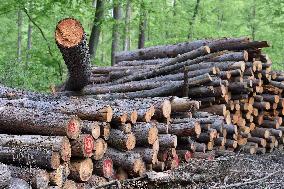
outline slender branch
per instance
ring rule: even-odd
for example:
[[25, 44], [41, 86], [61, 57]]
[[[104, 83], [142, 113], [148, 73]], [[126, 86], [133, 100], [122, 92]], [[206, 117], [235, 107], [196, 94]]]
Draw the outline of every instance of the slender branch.
[[282, 170], [280, 170], [275, 172], [274, 172], [270, 174], [269, 174], [266, 176], [265, 177], [254, 180], [249, 181], [245, 182], [241, 182], [228, 185], [216, 187], [212, 187], [215, 188], [222, 189], [234, 187], [239, 187], [245, 185], [256, 183], [262, 181], [263, 181], [276, 174], [280, 172], [282, 172]]
[[[52, 56], [53, 58], [53, 53], [52, 53], [50, 45], [45, 35], [44, 34], [43, 30], [41, 29], [39, 25], [35, 22], [29, 14], [26, 8], [23, 8], [23, 10], [28, 17], [29, 19], [33, 24], [34, 25], [38, 28], [42, 36], [46, 42], [47, 43], [48, 51], [51, 57]], [[62, 69], [60, 63], [61, 62], [58, 62], [59, 72], [61, 80], [62, 80]]]

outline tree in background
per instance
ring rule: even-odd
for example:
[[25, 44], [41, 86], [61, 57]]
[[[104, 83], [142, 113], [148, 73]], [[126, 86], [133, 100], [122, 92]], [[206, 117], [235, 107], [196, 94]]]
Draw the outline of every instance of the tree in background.
[[138, 49], [143, 48], [144, 48], [145, 44], [145, 33], [147, 22], [147, 12], [145, 6], [145, 4], [144, 0], [141, 0], [140, 7], [140, 13], [139, 30], [138, 45]]
[[104, 0], [97, 0], [96, 2], [96, 6], [94, 22], [93, 25], [89, 42], [89, 46], [91, 58], [95, 58], [99, 41], [101, 29], [101, 25], [103, 21], [104, 11]]
[[120, 35], [120, 31], [119, 33], [120, 25], [120, 21], [122, 17], [122, 13], [121, 2], [118, 0], [114, 0], [113, 5], [113, 18], [114, 20], [112, 34], [112, 39], [111, 56], [111, 65], [114, 65], [115, 63], [115, 53], [119, 51], [120, 43], [120, 39], [119, 41]]
[[125, 51], [130, 49], [130, 43], [131, 45], [130, 39], [131, 41], [130, 36], [130, 26], [131, 10], [131, 0], [126, 0], [125, 17], [125, 21], [124, 32], [123, 49]]
[[[170, 44], [191, 40], [207, 38], [232, 37], [248, 36], [260, 40], [268, 40], [273, 48], [263, 49], [271, 58], [273, 62], [273, 69], [283, 69], [284, 21], [284, 0], [278, 0], [217, 0], [213, 1], [191, 0], [114, 0], [114, 2], [118, 2], [123, 10], [123, 20], [114, 19], [113, 0], [68, 0], [64, 1], [52, 0], [12, 0], [6, 1], [2, 0], [0, 4], [0, 19], [1, 23], [0, 32], [1, 41], [0, 46], [0, 80], [3, 84], [35, 90], [47, 91], [50, 84], [56, 84], [61, 83], [61, 77], [64, 81], [66, 74], [66, 68], [61, 55], [54, 41], [54, 32], [56, 23], [64, 17], [73, 17], [80, 20], [85, 29], [89, 39], [95, 37], [94, 47], [94, 55], [91, 62], [97, 66], [102, 65], [110, 65], [115, 51], [136, 49], [141, 38], [141, 26], [144, 20], [140, 18], [144, 15], [141, 2], [145, 3], [147, 26], [144, 31], [144, 47], [155, 45]], [[93, 11], [98, 8], [98, 1], [103, 2], [104, 8], [103, 18], [99, 23], [100, 35], [95, 34], [93, 29], [97, 20], [99, 11]], [[29, 21], [33, 28], [32, 35], [32, 50], [28, 50], [28, 33]], [[26, 69], [25, 59], [29, 53], [29, 63]], [[31, 12], [29, 2], [34, 2]], [[19, 64], [19, 59], [23, 64]]]
[[196, 0], [196, 2], [193, 14], [191, 20], [190, 18], [189, 27], [188, 39], [192, 39], [194, 29], [194, 25], [196, 18], [198, 14], [200, 4], [200, 0]]

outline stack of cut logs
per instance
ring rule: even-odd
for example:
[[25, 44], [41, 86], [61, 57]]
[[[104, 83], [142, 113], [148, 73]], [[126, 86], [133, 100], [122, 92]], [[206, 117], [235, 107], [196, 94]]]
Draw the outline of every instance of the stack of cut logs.
[[67, 80], [62, 86], [53, 89], [54, 95], [47, 95], [0, 86], [0, 188], [13, 188], [17, 186], [39, 188], [101, 188], [111, 183], [120, 187], [118, 180], [145, 176], [147, 171], [161, 171], [174, 169], [182, 162], [188, 162], [193, 158], [212, 159], [216, 156], [232, 154], [236, 151], [254, 154], [269, 152], [277, 147], [283, 148], [284, 139], [282, 135], [284, 128], [282, 121], [284, 114], [282, 92], [284, 88], [284, 73], [271, 71], [271, 62], [267, 55], [261, 53], [261, 48], [269, 46], [266, 41], [251, 41], [247, 38], [226, 38], [214, 40], [201, 40], [173, 45], [157, 46], [116, 54], [116, 67], [90, 67], [88, 50], [85, 33], [79, 22], [73, 19], [63, 19], [57, 26], [55, 35], [57, 44], [63, 56], [69, 72]]
[[5, 164], [0, 166], [7, 170], [7, 174], [0, 175], [2, 180], [7, 184], [24, 183], [23, 185], [31, 186], [35, 188], [45, 188], [50, 185], [66, 188], [90, 188], [102, 184], [107, 180], [124, 179], [143, 176], [147, 170], [161, 171], [176, 168], [180, 162], [187, 162], [194, 156], [198, 158], [207, 158], [205, 151], [213, 149], [213, 142], [208, 142], [208, 138], [214, 138], [216, 147], [224, 145], [223, 117], [197, 111], [200, 105], [198, 101], [175, 97], [161, 97], [138, 99], [133, 100], [127, 99], [108, 101], [102, 101], [87, 97], [79, 97], [49, 96], [17, 90], [2, 86], [0, 90], [0, 142], [0, 162]]
[[[211, 122], [202, 123], [203, 120], [199, 120], [202, 132], [197, 138], [191, 137], [187, 141], [203, 142], [207, 143], [207, 150], [214, 148], [216, 153], [223, 154], [224, 150], [248, 152], [252, 154], [270, 152], [276, 147], [283, 148], [283, 136], [284, 126], [282, 122], [284, 101], [282, 94], [284, 87], [284, 72], [271, 70], [272, 63], [268, 56], [262, 53], [261, 49], [270, 45], [265, 41], [253, 41], [245, 38], [226, 38], [214, 40], [202, 40], [171, 45], [150, 47], [129, 52], [121, 52], [116, 55], [117, 64], [113, 67], [96, 67], [92, 68], [91, 83], [82, 90], [80, 94], [91, 95], [95, 98], [104, 100], [175, 96], [183, 97], [202, 102], [199, 111], [221, 116], [224, 122], [224, 126], [216, 128]], [[171, 119], [170, 123], [181, 123], [190, 122], [196, 119], [194, 114], [187, 117], [179, 114], [179, 119]], [[214, 137], [212, 129], [217, 131]]]

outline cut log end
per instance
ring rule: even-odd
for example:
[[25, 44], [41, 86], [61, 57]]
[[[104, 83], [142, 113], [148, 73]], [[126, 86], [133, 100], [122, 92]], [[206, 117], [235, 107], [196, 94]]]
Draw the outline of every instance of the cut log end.
[[60, 153], [57, 152], [53, 152], [51, 158], [51, 168], [56, 169], [60, 166]]
[[138, 114], [136, 110], [135, 110], [131, 112], [130, 117], [130, 122], [132, 123], [136, 123], [138, 118]]
[[104, 115], [106, 123], [107, 122], [111, 122], [113, 115], [113, 111], [111, 107], [109, 106], [105, 108], [105, 115]]
[[67, 128], [67, 137], [71, 139], [75, 139], [79, 137], [80, 132], [81, 128], [80, 121], [77, 117], [72, 117], [68, 123]]
[[57, 25], [55, 33], [55, 38], [57, 43], [63, 46], [68, 48], [73, 47], [79, 44], [82, 40], [84, 32], [83, 28], [80, 23], [80, 22], [72, 18], [68, 18], [61, 20]]
[[112, 160], [108, 158], [109, 159], [105, 159], [103, 162], [103, 173], [105, 178], [110, 178], [112, 177], [114, 173], [113, 172], [113, 164]]
[[150, 144], [154, 144], [158, 137], [158, 129], [156, 127], [152, 127], [151, 129], [150, 127], [148, 134], [149, 132], [148, 139], [148, 143]]
[[135, 135], [131, 134], [128, 134], [127, 140], [126, 143], [126, 148], [130, 150], [134, 149], [136, 144], [136, 140]]
[[84, 153], [86, 157], [88, 157], [92, 156], [94, 147], [94, 141], [91, 135], [88, 135], [84, 137]]
[[64, 138], [61, 148], [62, 148], [60, 154], [63, 161], [69, 161], [71, 157], [71, 146], [69, 140], [66, 138]]
[[107, 143], [102, 139], [100, 138], [96, 140], [94, 144], [94, 148], [93, 159], [97, 160], [102, 159], [107, 149]]

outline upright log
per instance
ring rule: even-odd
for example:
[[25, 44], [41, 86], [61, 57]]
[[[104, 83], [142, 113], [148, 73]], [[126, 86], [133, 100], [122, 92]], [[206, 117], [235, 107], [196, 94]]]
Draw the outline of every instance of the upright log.
[[77, 91], [81, 90], [85, 85], [87, 85], [90, 78], [90, 61], [89, 48], [87, 42], [86, 34], [80, 22], [72, 18], [67, 18], [62, 20], [57, 24], [55, 32], [55, 38], [57, 45], [61, 52], [68, 69], [68, 78], [64, 85], [64, 90]]

